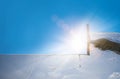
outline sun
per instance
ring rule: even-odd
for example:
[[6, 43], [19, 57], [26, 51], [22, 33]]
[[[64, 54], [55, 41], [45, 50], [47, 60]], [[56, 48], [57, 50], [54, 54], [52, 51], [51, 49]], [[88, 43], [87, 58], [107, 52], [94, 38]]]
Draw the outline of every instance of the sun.
[[66, 49], [67, 50], [72, 53], [80, 53], [81, 54], [86, 53], [87, 47], [87, 34], [85, 28], [83, 30], [83, 27], [79, 28], [78, 28], [70, 30], [69, 34], [67, 35], [66, 36], [63, 40], [64, 40], [64, 45]]
[[50, 47], [48, 47], [50, 54], [59, 54], [57, 55], [62, 54], [87, 54], [87, 40], [88, 42], [87, 37], [87, 33], [86, 26], [81, 26], [73, 28], [68, 31], [63, 34], [65, 35], [59, 36], [58, 37], [58, 41], [53, 44], [50, 45]]

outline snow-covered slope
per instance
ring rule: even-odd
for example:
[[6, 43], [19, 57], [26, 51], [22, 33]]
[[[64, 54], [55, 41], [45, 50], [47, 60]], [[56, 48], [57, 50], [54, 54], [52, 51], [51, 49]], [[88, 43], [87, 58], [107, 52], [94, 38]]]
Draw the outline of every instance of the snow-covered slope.
[[[120, 63], [120, 55], [118, 55], [113, 52], [108, 50], [106, 51], [102, 51], [96, 48], [95, 49], [93, 45], [91, 45], [91, 55], [89, 56], [81, 56], [80, 61], [78, 55], [67, 55], [63, 56], [59, 55], [51, 56], [31, 55], [0, 55], [0, 79], [120, 79], [120, 67], [119, 69]], [[102, 38], [104, 37], [116, 42], [120, 42], [120, 34], [102, 34], [98, 33], [100, 34], [95, 34], [91, 35], [91, 39], [95, 39]], [[97, 38], [94, 38], [95, 37]]]

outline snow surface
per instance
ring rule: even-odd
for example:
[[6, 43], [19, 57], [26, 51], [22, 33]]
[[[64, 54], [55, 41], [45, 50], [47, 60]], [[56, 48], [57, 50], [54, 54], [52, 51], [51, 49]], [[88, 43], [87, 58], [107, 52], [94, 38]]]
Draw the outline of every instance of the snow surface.
[[[119, 69], [120, 63], [120, 55], [118, 55], [113, 52], [108, 50], [106, 51], [102, 51], [96, 48], [95, 49], [93, 45], [91, 45], [91, 55], [89, 56], [81, 56], [80, 61], [78, 55], [67, 55], [63, 56], [59, 55], [51, 56], [31, 55], [0, 55], [0, 79], [120, 79], [120, 67]], [[91, 39], [96, 39], [105, 37], [106, 38], [116, 42], [120, 42], [120, 34], [106, 34], [100, 33], [98, 34], [93, 34], [91, 35]], [[94, 38], [95, 37], [97, 38]]]

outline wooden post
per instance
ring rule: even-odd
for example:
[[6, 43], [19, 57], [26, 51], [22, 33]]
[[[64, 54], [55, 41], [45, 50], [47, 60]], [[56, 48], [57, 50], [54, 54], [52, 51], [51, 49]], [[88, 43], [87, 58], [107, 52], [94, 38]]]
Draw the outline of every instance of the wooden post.
[[90, 37], [89, 28], [89, 24], [87, 24], [87, 55], [90, 55]]

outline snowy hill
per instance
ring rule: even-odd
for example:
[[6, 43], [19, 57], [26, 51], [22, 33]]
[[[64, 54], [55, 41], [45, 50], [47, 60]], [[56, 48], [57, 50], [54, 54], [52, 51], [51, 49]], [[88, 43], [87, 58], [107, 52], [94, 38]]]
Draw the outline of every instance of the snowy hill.
[[[99, 50], [101, 49], [95, 48], [92, 44], [91, 47], [91, 55], [89, 56], [81, 56], [79, 61], [79, 56], [77, 55], [67, 55], [63, 56], [59, 55], [48, 56], [34, 55], [0, 55], [0, 79], [120, 79], [120, 67], [119, 69], [120, 63], [120, 55], [118, 55], [113, 52], [108, 50], [104, 51]], [[116, 42], [120, 42], [120, 34], [104, 34], [100, 33], [98, 34], [92, 34], [91, 37], [92, 35], [91, 39], [95, 40], [93, 39], [103, 38], [103, 37], [111, 40]], [[97, 38], [94, 38], [95, 37]]]

